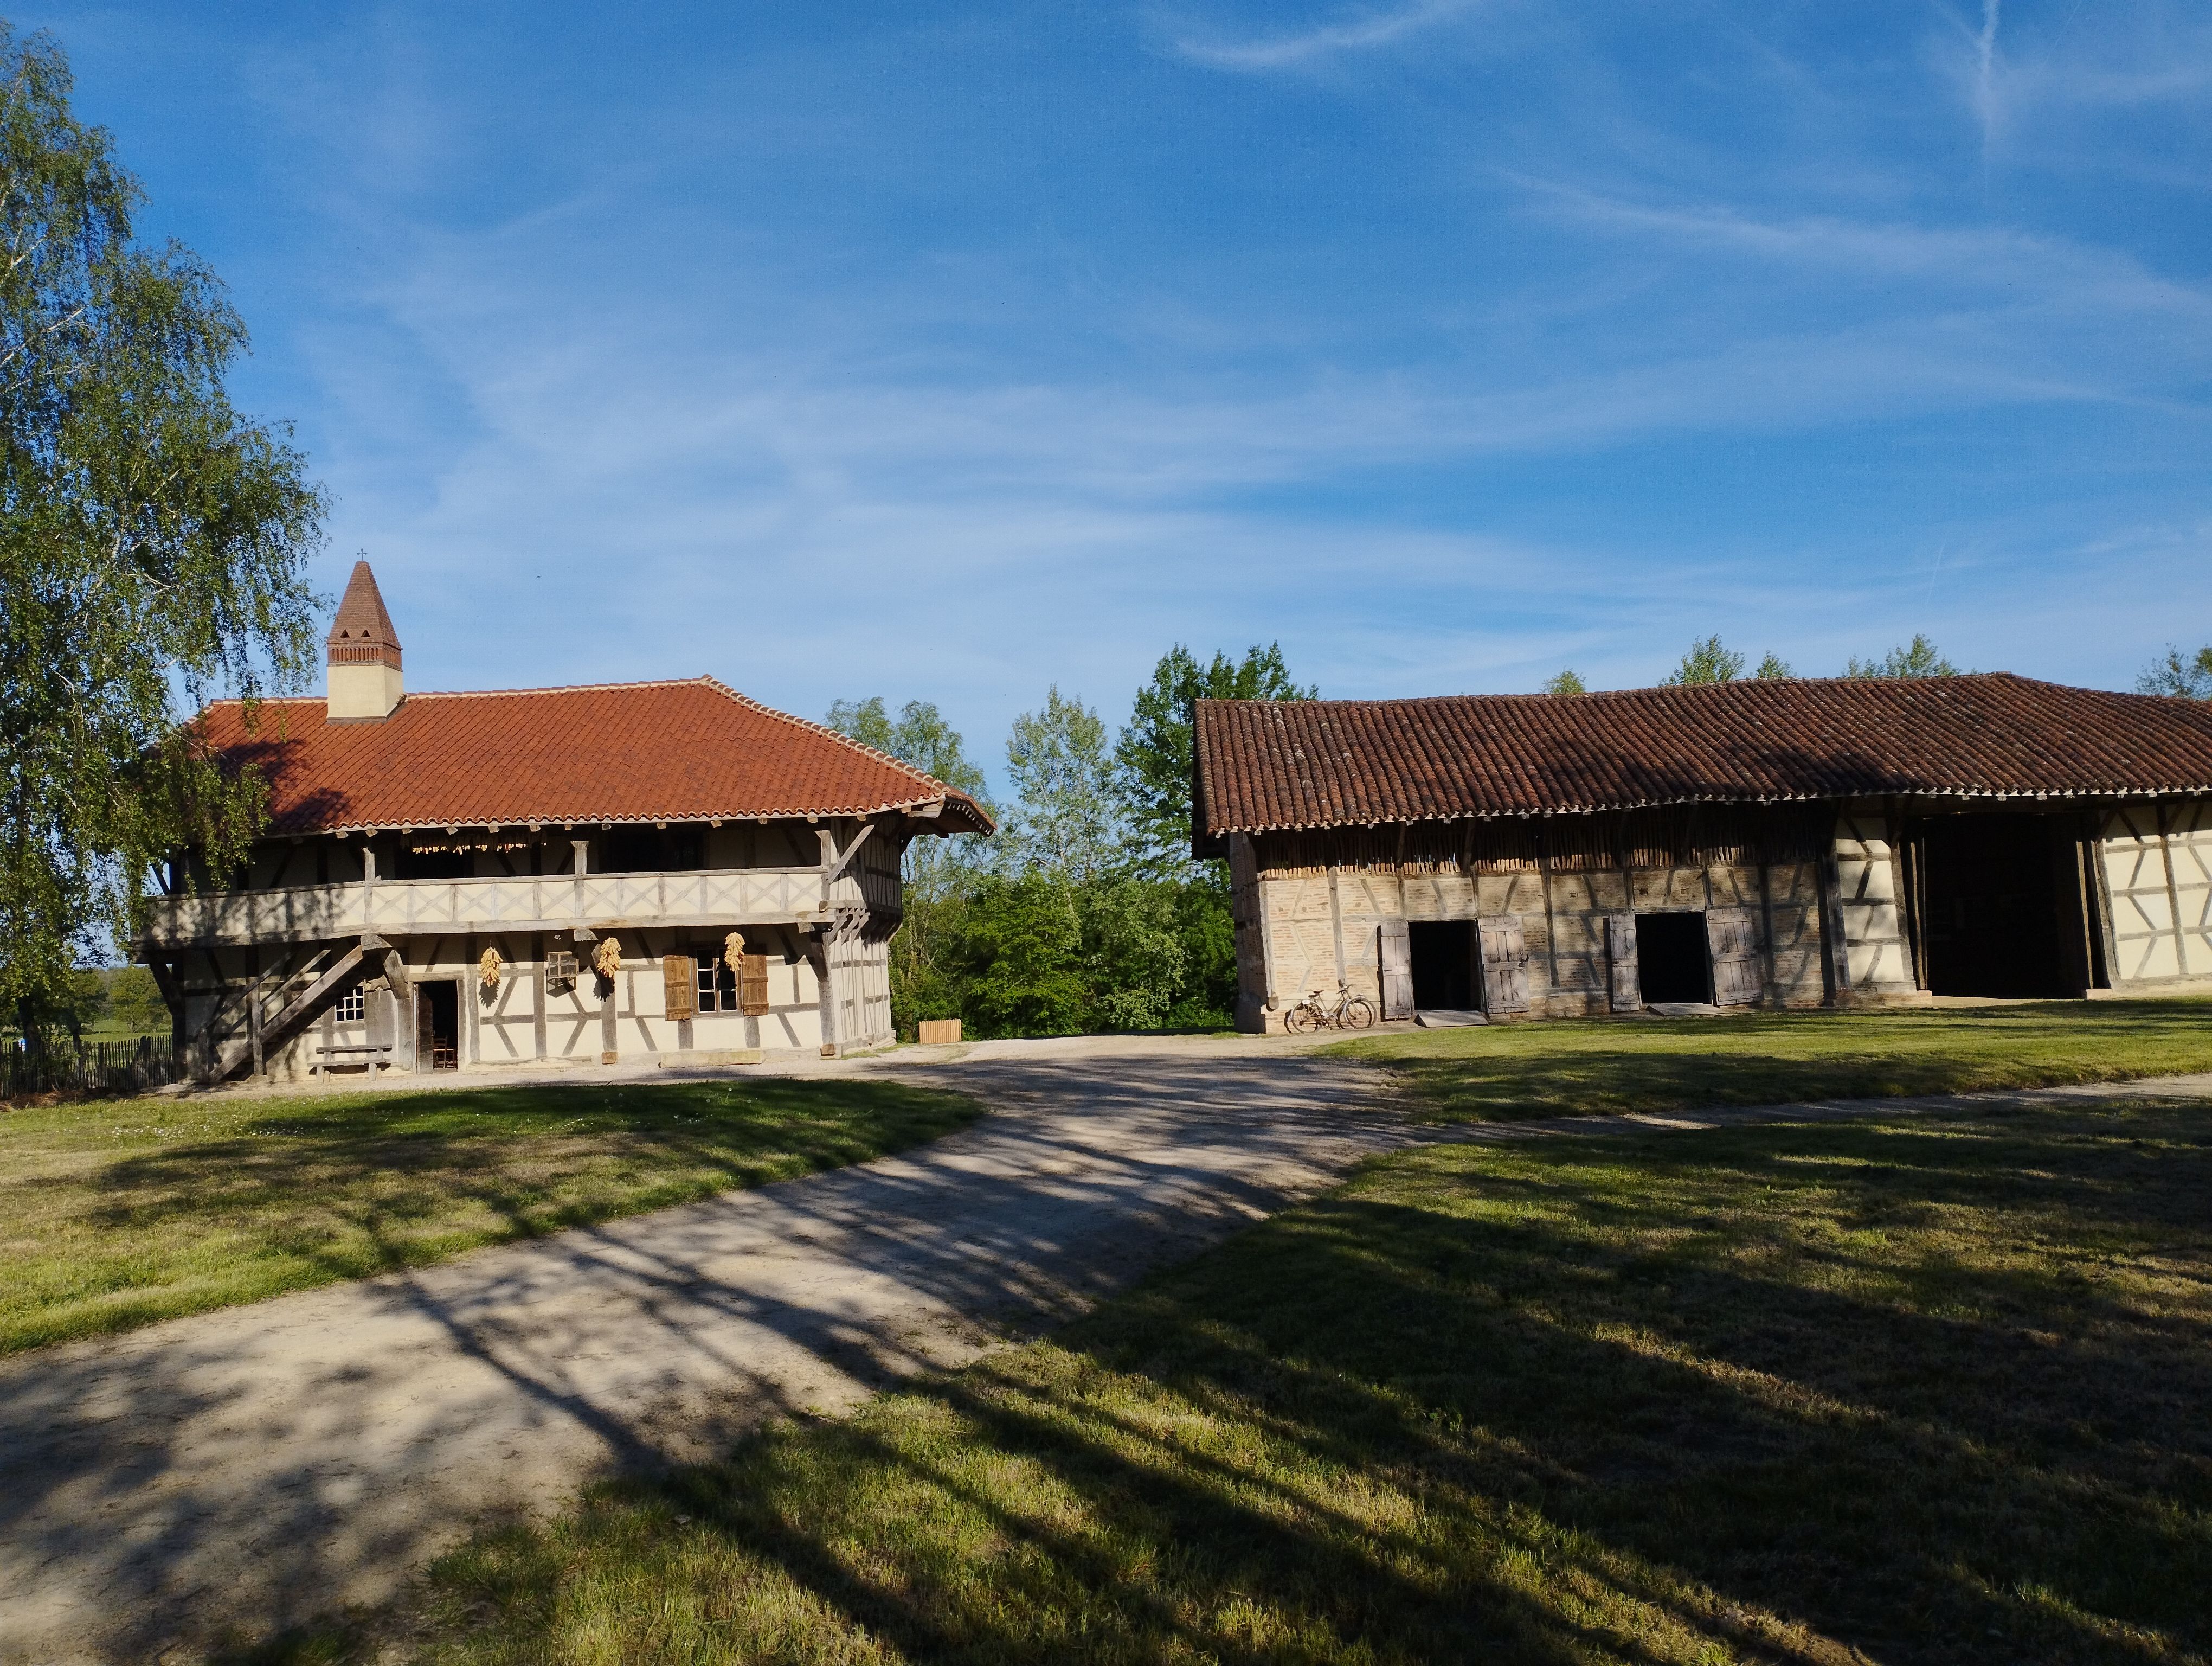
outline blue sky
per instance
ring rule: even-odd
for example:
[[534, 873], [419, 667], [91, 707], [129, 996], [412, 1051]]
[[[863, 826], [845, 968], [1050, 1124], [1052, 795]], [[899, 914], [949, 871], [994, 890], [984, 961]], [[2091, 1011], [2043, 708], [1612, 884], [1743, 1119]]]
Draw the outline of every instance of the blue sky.
[[1293, 672], [1340, 696], [1529, 690], [1564, 664], [1601, 687], [1656, 681], [1698, 634], [1824, 675], [1924, 629], [1963, 665], [2121, 687], [2166, 642], [2212, 638], [2212, 8], [2174, 3], [1530, 4], [1388, 0], [1369, 6], [258, 5], [27, 9], [71, 54], [81, 116], [108, 125], [151, 193], [142, 229], [190, 242], [225, 276], [256, 339], [234, 392], [248, 410], [288, 419], [337, 502], [322, 587], [368, 551], [405, 641], [410, 687], [507, 686], [708, 672], [810, 716], [841, 696], [935, 698], [994, 767], [1008, 721], [1055, 680], [1117, 719], [1160, 652], [1281, 640]]

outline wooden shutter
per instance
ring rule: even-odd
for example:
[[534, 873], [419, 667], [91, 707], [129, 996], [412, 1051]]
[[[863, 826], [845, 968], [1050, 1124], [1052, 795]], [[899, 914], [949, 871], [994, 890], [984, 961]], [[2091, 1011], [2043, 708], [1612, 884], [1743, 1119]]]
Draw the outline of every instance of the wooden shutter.
[[1635, 918], [1632, 913], [1605, 915], [1610, 1006], [1615, 1012], [1639, 1011], [1643, 1004], [1638, 963]]
[[742, 956], [742, 970], [738, 981], [739, 1007], [744, 1014], [757, 1017], [769, 1012], [769, 981], [766, 954], [748, 953]]
[[1528, 953], [1522, 920], [1516, 915], [1484, 916], [1476, 921], [1485, 1012], [1494, 1014], [1528, 1012]]
[[1722, 1006], [1753, 1004], [1759, 999], [1762, 988], [1760, 933], [1757, 914], [1750, 909], [1711, 909], [1706, 915], [1706, 928], [1711, 964], [1713, 1000]]
[[1403, 919], [1385, 919], [1378, 924], [1378, 956], [1383, 1020], [1410, 1019], [1415, 1013], [1408, 924]]
[[696, 1015], [697, 964], [690, 956], [670, 954], [663, 958], [665, 1017], [670, 1019], [690, 1019]]

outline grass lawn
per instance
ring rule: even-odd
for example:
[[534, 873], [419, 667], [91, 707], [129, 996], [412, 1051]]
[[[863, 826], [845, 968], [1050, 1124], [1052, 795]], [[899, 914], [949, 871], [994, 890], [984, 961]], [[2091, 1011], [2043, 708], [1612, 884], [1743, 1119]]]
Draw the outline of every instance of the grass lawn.
[[545, 1085], [441, 1091], [337, 1092], [295, 1097], [102, 1100], [0, 1112], [0, 1354], [444, 1258], [471, 1248], [657, 1208], [867, 1158], [936, 1137], [975, 1118], [981, 1108], [963, 1097], [877, 1082], [760, 1080], [617, 1085]]
[[401, 1658], [474, 1666], [679, 1662], [1243, 1663], [2203, 1662], [2212, 1645], [2212, 1107], [2153, 1104], [1424, 1149], [1371, 1163], [1340, 1190], [1264, 1225], [1041, 1343], [879, 1400], [846, 1422], [785, 1425], [747, 1441], [723, 1465], [600, 1487], [563, 1520], [488, 1535], [434, 1566], [401, 1620], [284, 1640], [262, 1662]]
[[1675, 1110], [1728, 1104], [1751, 1104], [2062, 1085], [2212, 1070], [2212, 1002], [2202, 999], [1868, 1012], [1762, 1012], [1739, 1017], [1686, 1019], [1603, 1018], [1413, 1031], [1343, 1042], [1324, 1050], [1385, 1063], [1401, 1073], [1417, 1104], [1434, 1120], [1460, 1122]]

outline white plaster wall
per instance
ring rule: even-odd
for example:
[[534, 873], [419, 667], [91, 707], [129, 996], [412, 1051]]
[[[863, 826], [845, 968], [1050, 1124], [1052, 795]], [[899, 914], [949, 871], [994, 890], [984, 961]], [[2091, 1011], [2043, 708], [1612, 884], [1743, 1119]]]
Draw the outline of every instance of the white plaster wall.
[[2212, 975], [2212, 804], [2199, 802], [2161, 806], [2151, 804], [2123, 806], [2106, 816], [2100, 848], [2116, 964], [2110, 969], [2116, 986]]

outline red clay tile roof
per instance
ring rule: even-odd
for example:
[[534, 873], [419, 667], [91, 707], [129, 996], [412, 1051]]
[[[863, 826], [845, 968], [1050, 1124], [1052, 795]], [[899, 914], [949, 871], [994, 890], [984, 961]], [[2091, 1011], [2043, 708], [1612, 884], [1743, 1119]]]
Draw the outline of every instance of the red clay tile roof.
[[250, 731], [238, 702], [216, 702], [202, 714], [207, 736], [228, 763], [258, 764], [271, 782], [271, 830], [283, 832], [549, 823], [685, 821], [766, 816], [860, 816], [944, 800], [946, 831], [991, 832], [994, 823], [973, 800], [913, 768], [811, 722], [772, 710], [704, 676], [695, 680], [495, 692], [410, 695], [383, 721], [329, 723], [322, 699], [263, 701]]
[[1194, 836], [1201, 854], [1218, 854], [1220, 836], [1234, 831], [1584, 812], [1694, 801], [1750, 802], [1869, 795], [2119, 796], [2212, 791], [2212, 702], [2096, 691], [1996, 673], [1921, 679], [1777, 679], [1571, 696], [1449, 696], [1403, 701], [1199, 702], [1196, 714]]

